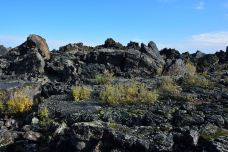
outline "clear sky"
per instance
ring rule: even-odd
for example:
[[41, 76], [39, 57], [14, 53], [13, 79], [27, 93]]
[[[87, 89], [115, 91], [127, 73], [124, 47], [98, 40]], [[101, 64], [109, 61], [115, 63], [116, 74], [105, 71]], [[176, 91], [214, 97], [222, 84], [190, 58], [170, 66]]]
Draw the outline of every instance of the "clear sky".
[[111, 37], [120, 42], [126, 45], [130, 40], [134, 41], [147, 43], [151, 40], [157, 43], [160, 49], [164, 47], [176, 48], [182, 52], [187, 51], [194, 52], [198, 49], [205, 52], [213, 52], [221, 49], [225, 50], [225, 48], [228, 44], [228, 0], [0, 0], [0, 44], [13, 47], [18, 45], [25, 41], [26, 37], [31, 33], [40, 35], [46, 39], [51, 49], [64, 45], [68, 43], [83, 42], [88, 45], [102, 44], [106, 38]]

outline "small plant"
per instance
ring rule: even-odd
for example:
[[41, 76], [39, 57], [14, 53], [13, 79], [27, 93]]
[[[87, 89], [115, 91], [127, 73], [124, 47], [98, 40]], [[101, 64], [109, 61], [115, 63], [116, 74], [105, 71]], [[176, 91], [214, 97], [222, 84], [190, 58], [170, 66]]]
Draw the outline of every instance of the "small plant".
[[16, 96], [8, 101], [7, 104], [8, 109], [13, 113], [22, 113], [27, 111], [31, 109], [33, 104], [32, 100], [27, 96], [23, 95], [19, 95], [17, 96]]
[[40, 122], [39, 120], [39, 125], [42, 127], [47, 128], [52, 124], [54, 123], [54, 120], [50, 118], [49, 117], [49, 112], [47, 107], [44, 107], [44, 108], [40, 110], [39, 114]]
[[0, 100], [0, 111], [1, 113], [4, 109], [4, 105]]
[[209, 88], [213, 86], [213, 83], [211, 82], [203, 76], [197, 75], [192, 76], [190, 75], [186, 75], [183, 79], [183, 80], [182, 84], [187, 85], [199, 87], [205, 88]]
[[47, 107], [43, 108], [39, 113], [40, 120], [41, 118], [43, 120], [48, 118], [49, 116], [49, 112]]
[[196, 67], [192, 64], [191, 63], [187, 63], [186, 66], [187, 70], [189, 75], [195, 75], [196, 71]]
[[182, 88], [181, 90], [180, 86], [177, 85], [171, 78], [167, 77], [165, 78], [164, 78], [159, 88], [159, 92], [164, 95], [169, 95], [178, 96], [181, 92]]
[[76, 86], [72, 88], [72, 94], [75, 101], [80, 101], [87, 100], [91, 98], [91, 92], [92, 92], [91, 88], [84, 86]]
[[136, 83], [132, 83], [132, 84], [125, 85], [127, 84], [106, 85], [104, 89], [100, 93], [100, 99], [102, 102], [114, 105], [121, 104], [125, 104], [142, 103], [151, 103], [156, 102], [159, 96], [157, 92], [155, 91], [150, 91], [143, 85], [137, 85]]
[[101, 74], [97, 74], [95, 77], [96, 83], [99, 84], [107, 84], [111, 83], [114, 77], [113, 76], [114, 74], [113, 73], [108, 71], [103, 71], [105, 72]]

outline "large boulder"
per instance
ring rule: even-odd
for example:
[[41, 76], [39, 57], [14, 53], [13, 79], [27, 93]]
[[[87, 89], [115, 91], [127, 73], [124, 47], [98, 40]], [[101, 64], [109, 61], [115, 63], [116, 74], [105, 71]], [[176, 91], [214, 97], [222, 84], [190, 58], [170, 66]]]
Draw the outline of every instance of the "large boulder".
[[144, 44], [141, 45], [141, 47], [140, 52], [142, 53], [140, 58], [139, 67], [146, 69], [147, 73], [153, 75], [157, 75], [161, 74], [163, 70], [163, 66], [165, 65], [165, 62], [162, 57], [159, 53], [159, 51], [155, 43], [151, 41], [147, 46]]
[[186, 62], [185, 61], [181, 59], [176, 59], [178, 60], [170, 61], [170, 64], [169, 62], [168, 64], [169, 60], [165, 63], [167, 63], [167, 66], [164, 71], [164, 74], [172, 76], [183, 76], [187, 74], [192, 75], [194, 75], [196, 71], [196, 69], [194, 65], [190, 63]]
[[47, 58], [47, 61], [50, 57], [49, 49], [45, 39], [38, 35], [35, 35], [34, 34], [30, 35], [27, 39], [27, 47], [30, 48], [36, 48], [34, 47], [38, 48], [38, 50], [41, 55], [44, 59], [45, 61]]
[[69, 54], [53, 53], [51, 58], [50, 60], [46, 62], [45, 71], [51, 79], [54, 79], [61, 82], [75, 82], [75, 81], [77, 78], [79, 71], [78, 73], [77, 59], [73, 54]]

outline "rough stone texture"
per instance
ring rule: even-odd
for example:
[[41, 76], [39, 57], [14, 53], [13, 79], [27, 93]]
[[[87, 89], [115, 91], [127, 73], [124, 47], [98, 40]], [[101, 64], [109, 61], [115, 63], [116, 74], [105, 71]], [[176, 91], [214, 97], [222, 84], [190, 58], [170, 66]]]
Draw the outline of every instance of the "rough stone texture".
[[5, 146], [9, 144], [13, 143], [13, 139], [14, 139], [12, 134], [10, 133], [11, 132], [5, 129], [0, 129], [0, 147]]
[[33, 48], [37, 47], [39, 51], [39, 52], [44, 59], [45, 60], [46, 60], [50, 59], [50, 55], [48, 46], [45, 39], [38, 35], [35, 35], [34, 34], [30, 35], [27, 39], [27, 47], [32, 48]]
[[173, 63], [171, 60], [171, 65], [170, 65], [165, 69], [164, 74], [175, 76], [184, 76], [186, 74], [194, 74], [194, 72], [192, 73], [193, 72], [189, 70], [187, 64], [184, 60], [180, 59], [175, 60]]
[[8, 53], [9, 49], [6, 48], [2, 45], [0, 45], [0, 56], [2, 56]]

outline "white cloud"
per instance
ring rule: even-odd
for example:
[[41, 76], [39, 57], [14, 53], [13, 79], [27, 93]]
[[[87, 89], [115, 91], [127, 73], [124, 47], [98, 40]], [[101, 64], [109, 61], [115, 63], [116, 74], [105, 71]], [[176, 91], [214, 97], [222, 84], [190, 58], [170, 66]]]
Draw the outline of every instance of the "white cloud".
[[181, 52], [189, 51], [189, 52], [193, 53], [197, 50], [200, 50], [206, 53], [214, 53], [215, 51], [224, 50], [228, 44], [228, 31], [224, 31], [226, 32], [218, 32], [204, 33], [193, 35], [186, 39], [173, 42], [162, 43], [159, 45], [158, 45], [160, 49], [164, 47], [168, 47], [175, 48]]
[[214, 32], [212, 33], [206, 33], [195, 35], [192, 36], [192, 41], [194, 42], [198, 42], [203, 43], [209, 45], [213, 45], [215, 44], [220, 45], [224, 45], [228, 43], [228, 32]]
[[204, 10], [205, 8], [205, 2], [203, 1], [199, 1], [196, 7], [194, 8], [197, 10]]

